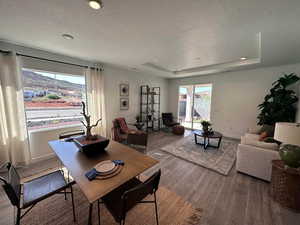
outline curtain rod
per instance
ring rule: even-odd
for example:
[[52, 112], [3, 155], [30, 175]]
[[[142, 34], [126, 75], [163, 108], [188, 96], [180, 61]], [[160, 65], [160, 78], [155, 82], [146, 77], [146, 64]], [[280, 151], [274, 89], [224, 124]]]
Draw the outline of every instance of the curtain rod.
[[[16, 55], [20, 56], [25, 57], [41, 60], [52, 62], [64, 64], [68, 65], [81, 67], [83, 68], [100, 69], [100, 71], [104, 71], [103, 70], [102, 66], [101, 68], [91, 67], [84, 65], [77, 64], [73, 63], [64, 62], [56, 60], [49, 59], [45, 58], [32, 56], [19, 53], [16, 53]], [[5, 51], [0, 49], [0, 52], [5, 53], [10, 53], [10, 51]]]

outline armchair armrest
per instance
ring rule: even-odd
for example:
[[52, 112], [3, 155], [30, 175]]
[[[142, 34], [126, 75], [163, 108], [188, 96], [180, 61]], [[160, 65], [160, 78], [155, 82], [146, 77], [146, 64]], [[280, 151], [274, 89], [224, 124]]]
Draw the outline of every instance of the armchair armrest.
[[138, 131], [134, 133], [128, 133], [128, 135], [127, 140], [128, 144], [132, 144], [137, 145], [147, 146], [148, 134], [144, 132], [140, 131]]
[[271, 165], [272, 160], [279, 159], [280, 157], [278, 151], [271, 150], [244, 144], [239, 144], [238, 147], [236, 165], [236, 170], [265, 180], [270, 181], [271, 179], [272, 163]]

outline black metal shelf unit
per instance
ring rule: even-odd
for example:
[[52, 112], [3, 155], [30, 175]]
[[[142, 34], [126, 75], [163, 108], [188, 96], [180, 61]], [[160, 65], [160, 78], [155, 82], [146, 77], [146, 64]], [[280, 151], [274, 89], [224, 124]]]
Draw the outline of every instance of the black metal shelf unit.
[[145, 128], [147, 132], [150, 130], [156, 131], [160, 130], [160, 87], [150, 87], [147, 85], [142, 85], [140, 88], [140, 116], [145, 124]]

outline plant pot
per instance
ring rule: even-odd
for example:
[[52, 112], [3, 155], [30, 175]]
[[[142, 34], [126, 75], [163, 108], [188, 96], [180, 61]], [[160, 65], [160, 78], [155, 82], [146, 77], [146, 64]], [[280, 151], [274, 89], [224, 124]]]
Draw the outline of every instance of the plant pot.
[[87, 140], [85, 135], [81, 136], [80, 136], [73, 139], [74, 142], [80, 150], [82, 152], [88, 156], [92, 156], [101, 152], [103, 152], [108, 145], [109, 143], [109, 139], [106, 138], [101, 136], [97, 135], [95, 139], [91, 140]]
[[280, 146], [279, 154], [281, 158], [284, 162], [284, 164], [292, 168], [299, 168], [300, 166], [300, 147], [293, 145], [287, 144]]
[[209, 129], [208, 128], [204, 128], [203, 126], [203, 133], [205, 134], [209, 134]]

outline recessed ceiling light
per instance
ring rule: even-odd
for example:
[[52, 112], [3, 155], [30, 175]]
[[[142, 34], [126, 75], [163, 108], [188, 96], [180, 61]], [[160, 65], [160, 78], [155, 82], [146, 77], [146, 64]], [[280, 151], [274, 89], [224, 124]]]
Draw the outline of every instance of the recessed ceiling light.
[[248, 58], [246, 57], [241, 57], [240, 60], [246, 60]]
[[67, 40], [73, 40], [74, 38], [72, 35], [68, 34], [63, 34], [62, 37]]
[[103, 8], [103, 4], [101, 0], [89, 0], [89, 6], [94, 9], [99, 10], [97, 9]]

